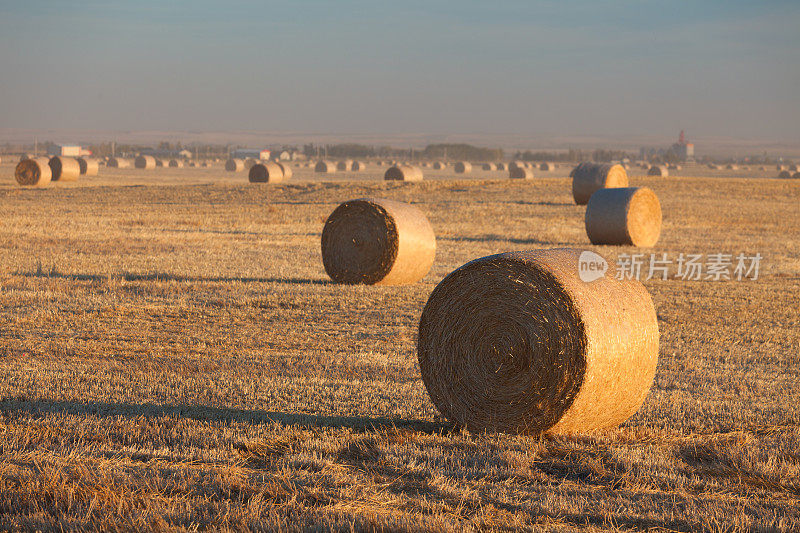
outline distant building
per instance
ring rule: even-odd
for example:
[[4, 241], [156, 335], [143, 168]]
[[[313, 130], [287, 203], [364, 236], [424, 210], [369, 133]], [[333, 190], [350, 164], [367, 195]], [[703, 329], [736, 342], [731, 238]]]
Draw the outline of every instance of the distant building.
[[235, 149], [231, 154], [231, 158], [242, 159], [248, 159], [248, 158], [264, 160], [270, 160], [271, 151], [264, 149]]
[[49, 155], [56, 156], [79, 157], [83, 155], [91, 155], [91, 151], [85, 150], [79, 145], [56, 145], [51, 150]]
[[672, 145], [671, 150], [681, 161], [689, 161], [694, 160], [694, 144], [692, 143], [686, 142], [684, 132], [685, 131], [681, 130], [678, 142]]

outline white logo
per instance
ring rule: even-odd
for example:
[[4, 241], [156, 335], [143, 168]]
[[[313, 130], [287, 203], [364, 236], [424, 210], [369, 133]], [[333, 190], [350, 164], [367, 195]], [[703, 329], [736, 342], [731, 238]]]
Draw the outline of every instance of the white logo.
[[591, 251], [583, 251], [580, 255], [578, 262], [579, 276], [581, 280], [588, 283], [594, 281], [603, 277], [609, 268], [608, 263], [603, 257]]

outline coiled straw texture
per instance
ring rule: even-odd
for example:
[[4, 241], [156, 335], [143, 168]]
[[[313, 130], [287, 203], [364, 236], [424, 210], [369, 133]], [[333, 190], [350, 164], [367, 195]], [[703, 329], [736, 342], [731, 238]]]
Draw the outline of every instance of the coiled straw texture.
[[557, 249], [499, 254], [471, 261], [447, 276], [433, 291], [424, 309], [419, 326], [418, 355], [422, 378], [434, 404], [451, 422], [477, 432], [492, 431], [526, 434], [583, 432], [616, 426], [634, 414], [643, 402], [654, 377], [658, 352], [658, 325], [651, 297], [638, 280], [615, 280], [612, 264], [604, 277], [588, 283], [579, 278], [579, 250]]
[[331, 279], [339, 283], [396, 285], [415, 283], [426, 275], [434, 262], [436, 247], [435, 235], [427, 218], [419, 209], [412, 205], [384, 199], [364, 198], [343, 202], [328, 217], [322, 233], [322, 255], [324, 267]]
[[627, 173], [622, 165], [616, 164], [602, 164], [583, 162], [576, 166], [572, 171], [570, 175], [573, 179], [572, 184], [572, 191], [575, 202], [579, 205], [586, 205], [589, 199], [594, 192], [601, 188], [624, 187], [628, 187], [628, 178]]

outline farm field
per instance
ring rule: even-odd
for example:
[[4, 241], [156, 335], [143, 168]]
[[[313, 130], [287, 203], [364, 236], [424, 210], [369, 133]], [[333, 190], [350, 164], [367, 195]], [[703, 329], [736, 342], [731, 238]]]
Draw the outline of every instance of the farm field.
[[[704, 171], [697, 168], [666, 178], [649, 178], [632, 169], [631, 186], [646, 185], [657, 193], [665, 216], [661, 239], [654, 248], [590, 246], [583, 226], [584, 207], [573, 205], [567, 164], [527, 182], [507, 180], [507, 173], [475, 170], [467, 177], [425, 168], [426, 182], [384, 183], [383, 168], [324, 176], [301, 168], [288, 183], [249, 185], [246, 175], [221, 169], [100, 170], [99, 176], [43, 189], [21, 189], [13, 181], [13, 163], [0, 164], [0, 420], [0, 529], [319, 529], [548, 530], [652, 529], [666, 531], [799, 530], [800, 522], [800, 181], [772, 179], [777, 171]], [[615, 260], [622, 254], [762, 254], [758, 280], [727, 281], [645, 280], [657, 308], [661, 336], [659, 365], [653, 387], [639, 412], [618, 429], [570, 437], [528, 437], [472, 434], [452, 427], [433, 408], [420, 377], [415, 346], [416, 328], [428, 295], [444, 276], [471, 259], [503, 251], [580, 246]], [[437, 261], [423, 282], [403, 287], [343, 286], [330, 283], [319, 256], [323, 221], [340, 202], [366, 196], [413, 202], [427, 215], [437, 235]]]

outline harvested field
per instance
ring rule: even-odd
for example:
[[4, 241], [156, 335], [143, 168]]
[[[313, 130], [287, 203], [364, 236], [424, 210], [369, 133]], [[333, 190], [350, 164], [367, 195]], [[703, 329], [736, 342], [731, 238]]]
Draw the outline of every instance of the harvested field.
[[[450, 168], [414, 183], [384, 181], [382, 171], [318, 174], [311, 168], [297, 169], [291, 182], [265, 187], [250, 187], [247, 175], [217, 168], [101, 169], [99, 175], [42, 189], [20, 188], [14, 179], [14, 163], [0, 164], [0, 196], [4, 210], [0, 223], [0, 413], [4, 434], [0, 464], [0, 527], [7, 529], [298, 529], [485, 529], [718, 531], [800, 529], [800, 318], [795, 304], [800, 297], [800, 188], [797, 181], [774, 179], [775, 168], [735, 177], [739, 171], [687, 168], [666, 180], [631, 171], [630, 186], [648, 186], [658, 195], [663, 213], [661, 239], [645, 254], [762, 254], [762, 269], [757, 281], [688, 281], [673, 277], [643, 281], [655, 303], [661, 337], [655, 381], [639, 412], [617, 429], [569, 437], [530, 437], [471, 433], [449, 426], [431, 403], [421, 379], [415, 344], [420, 315], [431, 291], [450, 271], [475, 258], [506, 251], [561, 247], [586, 247], [614, 260], [643, 250], [627, 246], [590, 246], [584, 227], [584, 207], [573, 204], [568, 164], [533, 180], [509, 180], [507, 171], [476, 173], [480, 178], [458, 179]], [[341, 285], [330, 282], [321, 262], [320, 241], [324, 220], [341, 201], [363, 197], [387, 198], [417, 205], [428, 216], [437, 238], [436, 262], [422, 282], [406, 286]]]

